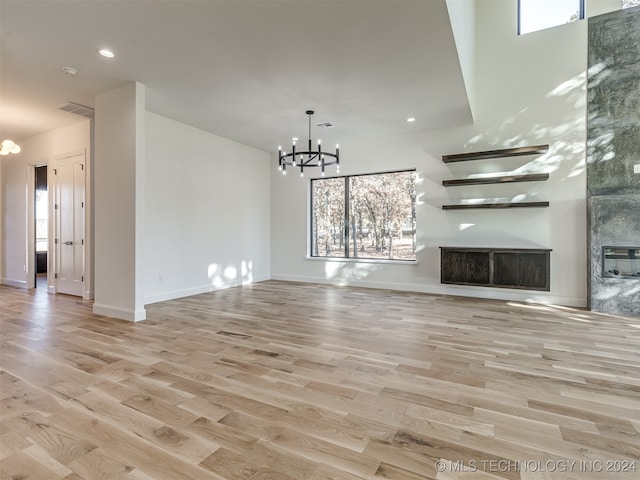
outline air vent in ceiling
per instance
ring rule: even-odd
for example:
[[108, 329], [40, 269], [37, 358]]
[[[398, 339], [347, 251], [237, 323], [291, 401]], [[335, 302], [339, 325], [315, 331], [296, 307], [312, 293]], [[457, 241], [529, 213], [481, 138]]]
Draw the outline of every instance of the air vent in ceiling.
[[323, 122], [325, 123], [320, 123], [316, 125], [319, 127], [328, 128], [333, 126], [333, 124], [329, 122]]
[[58, 108], [61, 110], [88, 118], [93, 119], [94, 117], [94, 109], [84, 106], [72, 102], [68, 102]]

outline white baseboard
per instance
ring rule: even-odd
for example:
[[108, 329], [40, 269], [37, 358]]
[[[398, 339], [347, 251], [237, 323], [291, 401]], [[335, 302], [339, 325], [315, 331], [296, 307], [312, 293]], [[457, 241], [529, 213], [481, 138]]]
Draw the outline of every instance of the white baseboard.
[[28, 288], [27, 281], [23, 280], [15, 280], [3, 278], [0, 282], [4, 285], [11, 286], [21, 288]]
[[93, 308], [93, 313], [110, 317], [131, 321], [136, 322], [141, 321], [146, 319], [146, 309], [135, 310], [112, 306], [94, 303]]
[[201, 294], [247, 284], [256, 283], [263, 281], [269, 280], [270, 276], [266, 276], [262, 277], [254, 277], [250, 283], [241, 279], [214, 285], [209, 284], [200, 286], [149, 295], [145, 297], [145, 305]]
[[585, 308], [587, 304], [587, 298], [558, 296], [545, 292], [526, 290], [506, 289], [486, 287], [474, 287], [442, 284], [434, 285], [423, 285], [403, 283], [374, 282], [370, 281], [354, 280], [337, 282], [321, 278], [306, 276], [284, 275], [272, 275], [271, 279], [307, 283], [334, 284], [334, 285], [384, 289], [442, 295], [457, 296], [522, 302]]

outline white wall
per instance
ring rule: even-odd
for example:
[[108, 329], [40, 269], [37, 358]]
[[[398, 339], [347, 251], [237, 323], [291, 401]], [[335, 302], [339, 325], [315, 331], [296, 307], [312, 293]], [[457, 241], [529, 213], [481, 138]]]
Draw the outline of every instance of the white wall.
[[146, 142], [147, 146], [144, 268], [145, 304], [267, 279], [270, 272], [270, 171], [269, 154], [166, 118], [147, 111], [146, 122]]
[[[341, 174], [363, 173], [415, 167], [421, 179], [418, 189], [418, 265], [331, 262], [305, 259], [308, 227], [308, 181], [291, 176], [283, 177], [272, 167], [272, 278], [359, 285], [525, 301], [529, 300], [578, 306], [586, 306], [585, 93], [586, 43], [587, 25], [582, 21], [522, 36], [516, 36], [516, 2], [483, 0], [476, 2], [475, 96], [475, 124], [389, 138], [341, 139]], [[439, 246], [487, 246], [533, 248], [551, 248], [551, 292], [540, 292], [478, 287], [440, 285]], [[512, 171], [518, 173], [549, 172], [550, 180], [546, 182], [443, 188], [440, 181], [480, 173]], [[549, 143], [550, 152], [542, 156], [443, 164], [441, 155]], [[551, 208], [529, 209], [442, 211], [441, 205], [475, 198], [517, 200], [549, 200]]]
[[475, 115], [475, 9], [475, 0], [446, 0], [447, 9], [455, 41], [468, 99], [472, 115]]
[[[0, 158], [1, 177], [0, 186], [2, 231], [3, 236], [0, 250], [2, 269], [1, 283], [16, 286], [27, 287], [28, 277], [32, 276], [33, 260], [28, 253], [29, 233], [33, 227], [27, 224], [27, 216], [29, 183], [33, 180], [30, 175], [33, 166], [47, 164], [52, 167], [55, 158], [80, 152], [85, 152], [88, 169], [90, 165], [90, 153], [91, 121], [81, 120], [75, 124], [18, 141], [22, 149], [21, 154], [13, 154]], [[90, 290], [91, 278], [90, 272], [86, 276], [85, 286]], [[49, 172], [49, 184], [51, 184], [51, 172]]]
[[95, 301], [92, 309], [96, 313], [134, 321], [144, 320], [146, 316], [143, 294], [143, 277], [145, 158], [145, 85], [132, 82], [120, 88], [97, 95], [95, 103], [95, 167], [94, 186], [95, 212]]

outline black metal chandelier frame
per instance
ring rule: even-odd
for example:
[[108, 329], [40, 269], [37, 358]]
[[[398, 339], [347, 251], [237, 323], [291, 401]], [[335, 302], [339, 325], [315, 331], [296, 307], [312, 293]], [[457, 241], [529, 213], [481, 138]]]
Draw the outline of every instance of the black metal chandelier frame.
[[308, 151], [302, 151], [296, 150], [296, 144], [293, 140], [292, 151], [288, 154], [279, 147], [279, 169], [285, 175], [287, 167], [300, 168], [300, 175], [304, 177], [304, 171], [305, 167], [321, 168], [322, 175], [324, 176], [326, 166], [336, 165], [339, 172], [339, 145], [336, 145], [335, 153], [331, 153], [322, 151], [321, 141], [318, 140], [316, 150], [312, 150], [311, 129], [311, 116], [315, 113], [312, 109], [305, 112], [308, 116]]

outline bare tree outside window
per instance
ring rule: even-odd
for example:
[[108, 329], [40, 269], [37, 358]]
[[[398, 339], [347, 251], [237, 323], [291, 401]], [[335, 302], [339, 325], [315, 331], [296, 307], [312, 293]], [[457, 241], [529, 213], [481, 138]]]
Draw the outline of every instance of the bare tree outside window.
[[[312, 180], [312, 256], [371, 259], [408, 260], [415, 260], [416, 244], [416, 211], [415, 172], [411, 171]], [[347, 186], [349, 194], [346, 198]]]
[[312, 181], [312, 229], [311, 256], [340, 257], [344, 256], [344, 238], [345, 206], [344, 202], [345, 196], [345, 177], [338, 177]]
[[623, 0], [622, 4], [622, 8], [630, 8], [636, 6], [640, 6], [640, 0]]

